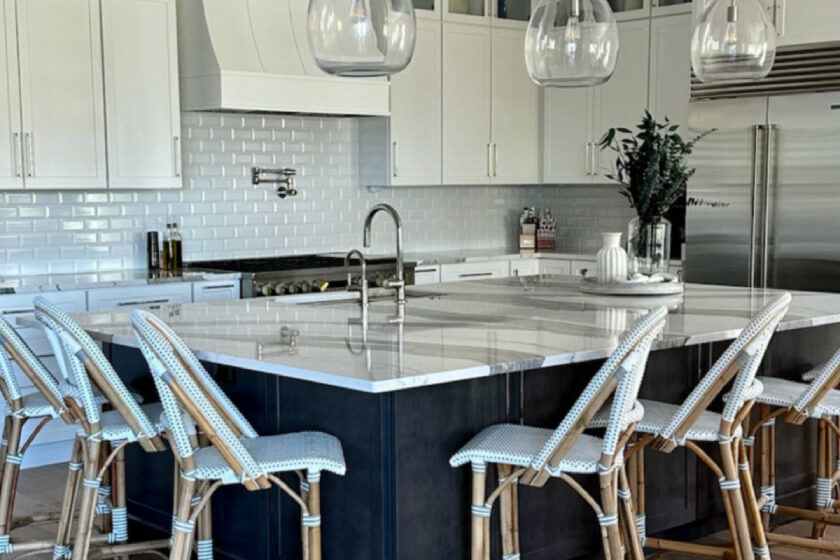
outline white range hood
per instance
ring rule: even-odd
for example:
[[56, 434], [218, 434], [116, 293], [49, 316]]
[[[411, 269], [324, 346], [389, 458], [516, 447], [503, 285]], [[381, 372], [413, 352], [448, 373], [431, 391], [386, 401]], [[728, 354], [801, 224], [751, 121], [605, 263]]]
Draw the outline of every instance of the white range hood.
[[317, 68], [311, 53], [306, 32], [308, 0], [177, 0], [181, 97], [183, 111], [238, 111], [255, 112], [385, 116], [389, 115], [389, 82], [383, 78], [353, 79], [332, 77]]

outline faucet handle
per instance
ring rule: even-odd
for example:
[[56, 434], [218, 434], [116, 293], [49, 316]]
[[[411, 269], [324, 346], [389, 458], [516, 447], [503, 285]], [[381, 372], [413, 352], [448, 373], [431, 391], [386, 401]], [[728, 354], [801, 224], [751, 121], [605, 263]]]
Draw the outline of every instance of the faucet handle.
[[386, 279], [383, 283], [383, 287], [390, 289], [405, 288], [406, 284], [404, 280], [398, 280]]

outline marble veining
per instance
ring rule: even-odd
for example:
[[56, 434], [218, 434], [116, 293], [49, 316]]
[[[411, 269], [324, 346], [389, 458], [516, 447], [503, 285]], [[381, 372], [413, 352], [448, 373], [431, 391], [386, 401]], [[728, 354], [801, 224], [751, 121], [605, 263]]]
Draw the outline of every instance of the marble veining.
[[[405, 323], [397, 324], [388, 321], [394, 313], [393, 298], [373, 298], [366, 331], [363, 327], [358, 303], [342, 299], [297, 306], [281, 299], [262, 299], [169, 306], [156, 312], [206, 361], [362, 391], [379, 393], [498, 374], [605, 358], [614, 349], [623, 331], [648, 309], [658, 305], [668, 305], [670, 312], [666, 328], [657, 350], [734, 339], [751, 316], [779, 293], [771, 290], [688, 284], [682, 296], [633, 298], [584, 295], [579, 290], [577, 277], [543, 276], [444, 284], [410, 288]], [[796, 329], [840, 322], [840, 294], [795, 292], [791, 309], [779, 328]], [[82, 313], [75, 317], [96, 339], [136, 347], [128, 311]]]

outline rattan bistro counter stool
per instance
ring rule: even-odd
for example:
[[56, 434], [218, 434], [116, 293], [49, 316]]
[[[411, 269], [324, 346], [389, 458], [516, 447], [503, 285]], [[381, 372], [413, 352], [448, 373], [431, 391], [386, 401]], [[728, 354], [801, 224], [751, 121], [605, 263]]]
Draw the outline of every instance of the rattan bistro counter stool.
[[[619, 560], [624, 555], [619, 528], [618, 495], [625, 497], [629, 491], [623, 465], [623, 448], [642, 412], [636, 398], [652, 344], [663, 330], [668, 310], [663, 307], [649, 312], [628, 331], [618, 347], [595, 375], [564, 419], [555, 430], [508, 424], [496, 425], [484, 429], [450, 459], [451, 466], [457, 467], [470, 463], [472, 470], [472, 547], [471, 560], [489, 560], [489, 526], [492, 507], [497, 498], [501, 500], [503, 560], [519, 559], [517, 484], [542, 487], [550, 476], [559, 478], [568, 484], [594, 509], [600, 525], [605, 557], [609, 560]], [[612, 394], [616, 394], [604, 440], [582, 433], [588, 422]], [[621, 500], [625, 508], [621, 513], [629, 546], [641, 553], [640, 544], [632, 528], [634, 517], [630, 501]], [[577, 474], [599, 475], [601, 490], [600, 504], [571, 475]], [[500, 483], [487, 497], [486, 492], [486, 474], [488, 464], [496, 465]]]
[[[54, 554], [54, 558], [70, 558], [70, 536], [72, 516], [77, 500], [78, 475], [82, 475], [81, 496], [75, 537], [71, 557], [87, 559], [92, 553], [91, 542], [104, 542], [108, 545], [97, 546], [95, 552], [100, 555], [119, 555], [168, 547], [169, 540], [128, 543], [124, 450], [129, 443], [137, 442], [148, 452], [164, 451], [165, 446], [160, 436], [162, 429], [159, 419], [162, 412], [161, 404], [140, 406], [121, 380], [98, 346], [65, 312], [44, 298], [38, 297], [35, 301], [35, 316], [43, 326], [63, 374], [75, 387], [80, 406], [74, 407], [81, 419], [71, 459]], [[98, 539], [91, 537], [101, 481], [110, 467], [114, 473], [112, 503], [113, 532]], [[115, 410], [102, 413], [94, 386]]]
[[[754, 378], [771, 339], [790, 304], [791, 296], [785, 293], [758, 312], [706, 374], [681, 405], [641, 400], [645, 412], [636, 429], [639, 439], [631, 445], [625, 455], [631, 476], [635, 475], [637, 526], [643, 543], [650, 548], [711, 557], [733, 556], [739, 560], [751, 559], [754, 555], [763, 560], [769, 560], [769, 551], [757, 508], [746, 451], [743, 443], [741, 425], [763, 386]], [[681, 445], [690, 450], [718, 476], [733, 544], [730, 549], [646, 537], [644, 498], [644, 450], [649, 447], [668, 453]], [[721, 414], [706, 410], [731, 381], [733, 390]], [[721, 460], [719, 466], [698, 444], [718, 442]], [[589, 426], [602, 429], [608, 424], [609, 412], [606, 406]], [[755, 541], [755, 548], [751, 548], [751, 534]]]
[[[132, 313], [132, 321], [141, 350], [148, 362], [163, 404], [175, 454], [181, 469], [171, 560], [187, 560], [190, 556], [191, 542], [196, 522], [215, 491], [222, 485], [241, 484], [248, 490], [264, 490], [276, 485], [300, 505], [304, 560], [321, 560], [321, 542], [320, 479], [323, 471], [343, 475], [346, 471], [342, 448], [338, 438], [319, 432], [305, 432], [268, 436], [260, 436], [212, 379], [192, 352], [171, 329], [151, 313], [137, 310]], [[296, 473], [300, 480], [300, 492], [295, 492], [276, 475], [285, 472]], [[206, 436], [212, 445], [197, 450], [191, 437], [197, 428]]]
[[[840, 464], [833, 463], [840, 448], [834, 449], [832, 444], [840, 435], [840, 392], [836, 388], [840, 382], [840, 350], [829, 361], [802, 378], [811, 379], [811, 383], [801, 383], [777, 378], [759, 377], [764, 386], [764, 391], [756, 400], [759, 410], [759, 419], [750, 431], [751, 441], [758, 433], [757, 444], [758, 458], [753, 467], [759, 471], [758, 477], [761, 495], [759, 502], [765, 527], [769, 530], [770, 516], [776, 514], [809, 520], [815, 522], [811, 539], [767, 532], [769, 542], [783, 544], [840, 554], [840, 541], [822, 540], [826, 523], [840, 525], [840, 501], [837, 497], [837, 485], [840, 480]], [[782, 416], [787, 423], [802, 425], [809, 419], [815, 419], [818, 423], [817, 454], [817, 480], [815, 509], [811, 510], [781, 505], [776, 502], [775, 475], [776, 444], [775, 437], [775, 420]]]

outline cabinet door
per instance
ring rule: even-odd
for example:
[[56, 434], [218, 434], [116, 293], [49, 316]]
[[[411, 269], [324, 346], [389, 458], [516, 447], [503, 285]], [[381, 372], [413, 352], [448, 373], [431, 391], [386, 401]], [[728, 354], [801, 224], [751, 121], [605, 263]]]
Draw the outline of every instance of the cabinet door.
[[499, 261], [495, 261], [471, 263], [461, 263], [441, 266], [441, 282], [469, 281], [496, 278], [509, 277], [510, 265], [509, 261], [503, 260]]
[[840, 3], [836, 0], [777, 0], [775, 17], [778, 37], [777, 46], [827, 42], [840, 40]]
[[391, 183], [395, 185], [433, 185], [441, 183], [441, 144], [442, 140], [441, 123], [442, 88], [441, 59], [441, 22], [418, 18], [417, 23], [417, 41], [412, 61], [404, 71], [393, 76], [391, 83]]
[[102, 0], [102, 27], [105, 81], [109, 187], [114, 188], [181, 188], [180, 135], [180, 117], [177, 57], [176, 16], [174, 0]]
[[22, 163], [22, 135], [20, 113], [18, 58], [14, 0], [0, 0], [0, 61], [0, 74], [2, 78], [0, 85], [0, 188], [14, 189], [23, 188]]
[[525, 39], [525, 30], [502, 28], [494, 28], [492, 32], [492, 83], [491, 98], [492, 160], [491, 164], [492, 182], [503, 184], [520, 183], [536, 183], [539, 178], [539, 89], [529, 77], [524, 61], [523, 47]]
[[674, 123], [681, 126], [681, 132], [687, 133], [691, 78], [690, 44], [691, 40], [691, 14], [653, 18], [651, 26], [650, 82], [650, 109], [656, 120], [663, 120], [666, 116]]
[[158, 285], [153, 285], [126, 287], [106, 288], [91, 290], [88, 295], [88, 306], [91, 311], [105, 310], [146, 309], [158, 309], [163, 306], [190, 303], [192, 299], [192, 289], [190, 283], [166, 283]]
[[198, 302], [227, 301], [239, 300], [241, 291], [240, 280], [230, 280], [226, 281], [204, 281], [192, 283], [192, 302]]
[[594, 150], [591, 139], [593, 135], [594, 88], [543, 88], [543, 183], [570, 183], [575, 184], [591, 182], [591, 172]]
[[[609, 128], [622, 127], [633, 129], [637, 123], [641, 121], [644, 111], [648, 106], [648, 78], [650, 31], [650, 19], [645, 20], [621, 22], [618, 26], [621, 50], [614, 75], [605, 84], [597, 88], [596, 123], [593, 139], [596, 144]], [[609, 150], [598, 150], [597, 165], [593, 171], [599, 182], [609, 181], [603, 175], [613, 172], [614, 164], [614, 153]]]
[[441, 275], [440, 266], [432, 265], [424, 265], [414, 269], [414, 284], [417, 285], [436, 284], [441, 282]]
[[22, 112], [24, 140], [26, 187], [47, 189], [103, 188], [107, 186], [100, 22], [99, 0], [20, 0], [17, 2]]
[[571, 275], [571, 261], [567, 260], [545, 259], [540, 259], [539, 264], [539, 270], [540, 274], [567, 275]]
[[510, 276], [514, 277], [525, 276], [532, 276], [540, 274], [540, 262], [537, 258], [524, 260], [522, 259], [515, 259], [510, 261]]
[[490, 140], [491, 28], [484, 26], [445, 22], [443, 26], [443, 177], [444, 184], [481, 184], [489, 182]]

